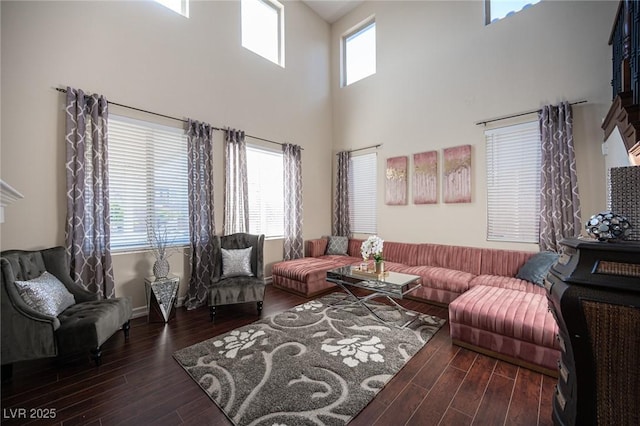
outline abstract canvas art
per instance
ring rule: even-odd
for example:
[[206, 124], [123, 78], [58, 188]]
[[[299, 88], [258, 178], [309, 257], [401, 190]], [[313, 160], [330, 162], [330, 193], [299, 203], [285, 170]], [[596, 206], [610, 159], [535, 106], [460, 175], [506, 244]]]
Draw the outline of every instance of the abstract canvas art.
[[458, 147], [446, 148], [443, 150], [444, 158], [443, 183], [444, 203], [471, 203], [471, 145], [456, 146]]
[[414, 204], [433, 204], [437, 203], [437, 194], [438, 190], [437, 181], [437, 151], [430, 151], [428, 152], [418, 153], [413, 155], [413, 160], [414, 168], [412, 188], [413, 188], [413, 200]]
[[395, 157], [387, 159], [385, 186], [385, 201], [387, 205], [407, 205], [407, 176], [408, 158], [406, 155], [401, 157]]

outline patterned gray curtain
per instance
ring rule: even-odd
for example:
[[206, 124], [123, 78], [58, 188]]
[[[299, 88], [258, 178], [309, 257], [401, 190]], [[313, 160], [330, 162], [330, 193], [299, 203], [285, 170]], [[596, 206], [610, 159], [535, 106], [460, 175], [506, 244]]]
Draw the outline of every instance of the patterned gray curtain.
[[212, 128], [209, 124], [188, 120], [187, 136], [188, 140], [188, 184], [191, 261], [191, 271], [186, 304], [188, 310], [207, 304], [208, 290], [214, 274], [213, 239], [215, 234], [213, 169]]
[[557, 106], [543, 106], [539, 116], [542, 155], [541, 170], [541, 206], [540, 229], [540, 250], [559, 251], [559, 243], [562, 238], [579, 236], [581, 228], [581, 216], [572, 128], [572, 111], [570, 103], [564, 102]]
[[[110, 250], [110, 227], [107, 130], [108, 102], [103, 96], [96, 95], [86, 96], [83, 91], [67, 87], [66, 106], [66, 164], [67, 193], [66, 248], [71, 262], [70, 273], [75, 282], [105, 298], [115, 297], [112, 261]], [[87, 125], [90, 125], [91, 135], [87, 138]]]
[[283, 166], [284, 172], [284, 260], [296, 259], [304, 256], [302, 229], [303, 220], [302, 215], [302, 182], [301, 147], [296, 145], [288, 144], [283, 144], [284, 162]]
[[337, 153], [336, 189], [335, 193], [332, 230], [332, 235], [351, 237], [350, 225], [349, 204], [349, 183], [348, 179], [350, 159], [351, 154], [348, 150]]
[[225, 187], [224, 217], [223, 230], [225, 235], [242, 232], [247, 232], [249, 228], [247, 168], [245, 132], [233, 129], [225, 129]]

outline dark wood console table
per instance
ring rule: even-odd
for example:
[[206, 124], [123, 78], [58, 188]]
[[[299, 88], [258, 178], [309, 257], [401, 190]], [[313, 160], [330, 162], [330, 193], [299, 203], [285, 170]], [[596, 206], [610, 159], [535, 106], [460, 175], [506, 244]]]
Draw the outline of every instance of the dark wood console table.
[[553, 403], [553, 420], [555, 425], [640, 425], [640, 242], [598, 242], [594, 240], [568, 239], [562, 241], [563, 252], [545, 280], [551, 310], [556, 318], [560, 329], [558, 338], [562, 351], [559, 367], [559, 376]]

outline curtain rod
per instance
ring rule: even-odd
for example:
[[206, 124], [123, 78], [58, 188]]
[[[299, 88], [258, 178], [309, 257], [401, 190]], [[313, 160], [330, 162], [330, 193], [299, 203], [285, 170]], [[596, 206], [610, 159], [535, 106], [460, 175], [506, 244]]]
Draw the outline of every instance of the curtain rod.
[[[111, 101], [106, 101], [110, 104], [129, 109], [153, 115], [165, 118], [182, 122], [186, 124], [187, 120], [163, 114], [126, 105]], [[263, 138], [245, 134], [245, 136], [250, 138], [282, 146], [285, 144]], [[68, 90], [61, 88], [55, 88], [55, 90], [62, 93], [66, 93]], [[226, 129], [215, 127], [211, 127], [217, 131], [223, 131]], [[302, 151], [305, 149], [301, 147]]]
[[[477, 125], [485, 125], [488, 123], [507, 119], [535, 113], [540, 113], [542, 109], [536, 109], [538, 110], [533, 110], [521, 113], [490, 119], [474, 123]], [[571, 102], [570, 105], [573, 105], [580, 104], [588, 102], [587, 100], [581, 100], [579, 101]]]
[[[378, 148], [383, 145], [382, 144], [379, 144], [370, 146], [366, 147], [350, 150], [345, 151], [350, 153], [359, 151], [374, 148]], [[338, 153], [335, 154], [338, 155]]]

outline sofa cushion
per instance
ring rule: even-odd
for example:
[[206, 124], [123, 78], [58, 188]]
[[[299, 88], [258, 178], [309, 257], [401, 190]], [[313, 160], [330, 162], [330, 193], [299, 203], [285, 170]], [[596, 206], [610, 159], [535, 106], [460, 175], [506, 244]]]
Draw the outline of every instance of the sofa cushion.
[[515, 277], [529, 281], [541, 287], [544, 287], [544, 279], [552, 266], [555, 264], [559, 256], [557, 253], [549, 251], [543, 251], [536, 254], [527, 260], [527, 261], [519, 270]]
[[327, 236], [328, 241], [326, 251], [326, 255], [342, 255], [346, 256], [348, 249], [348, 236]]
[[321, 256], [325, 254], [328, 241], [326, 238], [320, 238], [318, 239], [308, 240], [305, 242], [306, 248], [306, 256], [311, 257], [316, 257]]
[[556, 336], [558, 329], [557, 323], [548, 309], [547, 297], [541, 295], [503, 288], [478, 285], [457, 298], [449, 304], [450, 333], [453, 340], [465, 343], [539, 366], [549, 371], [555, 371], [560, 354], [560, 349]]
[[480, 275], [473, 278], [470, 283], [470, 289], [480, 285], [485, 286], [495, 287], [521, 291], [534, 294], [542, 295], [546, 295], [546, 290], [542, 287], [535, 285], [528, 281], [517, 278], [492, 275]]
[[59, 352], [68, 353], [86, 349], [94, 348], [101, 345], [126, 322], [131, 318], [132, 310], [130, 298], [113, 298], [90, 302], [78, 303], [68, 308], [59, 315], [60, 327], [56, 332]]
[[449, 306], [449, 313], [451, 322], [467, 325], [543, 346], [559, 349], [556, 337], [558, 326], [548, 308], [548, 302], [546, 296], [498, 287], [482, 286], [476, 286], [453, 301]]
[[272, 267], [272, 274], [277, 275], [302, 282], [307, 282], [311, 275], [326, 275], [326, 271], [339, 266], [334, 262], [329, 259], [309, 257], [306, 257], [297, 259], [275, 263]]
[[361, 246], [364, 241], [363, 239], [349, 239], [348, 251], [348, 255], [352, 257], [356, 257], [357, 258], [362, 259]]
[[45, 270], [39, 277], [26, 281], [15, 281], [19, 294], [28, 306], [41, 313], [52, 317], [56, 317], [62, 312], [70, 306], [76, 303], [74, 297], [67, 289], [61, 281]]
[[359, 264], [363, 260], [361, 259], [343, 255], [323, 255], [318, 258], [327, 261], [332, 262], [335, 268], [342, 266]]
[[519, 270], [526, 262], [530, 258], [536, 253], [534, 252], [530, 252], [513, 250], [491, 249], [481, 249], [481, 263], [480, 272], [476, 275], [494, 275], [511, 277], [515, 277]]
[[390, 242], [384, 242], [383, 257], [386, 262], [392, 262], [407, 265], [415, 265], [417, 258], [417, 252], [418, 244]]
[[479, 275], [481, 260], [481, 249], [470, 247], [441, 245], [435, 244], [420, 244], [417, 249], [416, 265], [421, 266], [430, 266], [456, 270], [466, 272], [475, 275]]
[[425, 266], [417, 266], [404, 269], [403, 272], [410, 274], [421, 276], [421, 282], [423, 287], [428, 287], [436, 289], [442, 289], [460, 294], [468, 290], [470, 281], [476, 276], [467, 272], [444, 268]]

